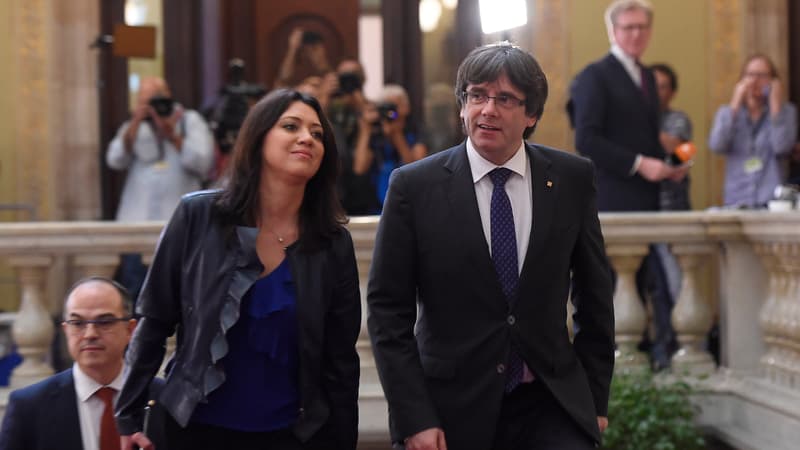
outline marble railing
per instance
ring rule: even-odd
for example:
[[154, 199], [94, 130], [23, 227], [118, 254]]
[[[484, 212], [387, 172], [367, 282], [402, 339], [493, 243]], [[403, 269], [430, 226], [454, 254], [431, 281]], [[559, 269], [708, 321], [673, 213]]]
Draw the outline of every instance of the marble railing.
[[[616, 320], [617, 370], [634, 370], [647, 366], [647, 357], [635, 349], [648, 323], [648, 315], [635, 290], [635, 273], [651, 243], [668, 243], [684, 274], [681, 290], [671, 318], [681, 347], [673, 358], [673, 372], [707, 375], [709, 396], [718, 400], [705, 410], [716, 414], [715, 418], [704, 412], [704, 422], [728, 440], [747, 443], [747, 439], [760, 439], [755, 432], [740, 437], [731, 429], [747, 430], [749, 425], [722, 407], [722, 399], [738, 399], [729, 408], [758, 404], [770, 411], [769, 422], [779, 429], [773, 433], [800, 441], [800, 427], [789, 427], [800, 423], [800, 213], [718, 212], [603, 214], [601, 220], [608, 254], [618, 276], [614, 299]], [[0, 257], [14, 269], [19, 287], [20, 307], [11, 331], [25, 362], [12, 373], [12, 387], [25, 385], [53, 373], [46, 361], [54, 331], [53, 320], [60, 302], [45, 298], [54, 260], [67, 258], [69, 273], [75, 277], [92, 274], [110, 275], [115, 269], [121, 253], [138, 252], [150, 257], [161, 228], [161, 223], [120, 224], [109, 222], [39, 222], [0, 224]], [[361, 422], [362, 440], [381, 440], [386, 438], [386, 408], [376, 373], [364, 321], [357, 349], [362, 357]], [[348, 226], [353, 234], [364, 296], [377, 221], [376, 217], [353, 218]], [[721, 368], [717, 369], [703, 342], [715, 316], [719, 316], [721, 333]], [[779, 411], [785, 423], [775, 420], [775, 411]]]

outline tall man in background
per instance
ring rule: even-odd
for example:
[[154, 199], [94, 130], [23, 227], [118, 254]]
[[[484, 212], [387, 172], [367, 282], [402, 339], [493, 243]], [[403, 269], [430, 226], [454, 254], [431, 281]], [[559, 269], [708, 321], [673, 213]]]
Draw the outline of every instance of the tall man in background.
[[[686, 175], [689, 166], [671, 166], [665, 162], [665, 152], [659, 140], [659, 104], [653, 72], [642, 65], [640, 60], [649, 43], [653, 22], [653, 9], [647, 0], [616, 0], [606, 9], [605, 18], [611, 48], [609, 54], [586, 67], [572, 83], [568, 111], [575, 129], [575, 145], [578, 152], [590, 158], [597, 168], [598, 211], [660, 211], [660, 185], [663, 180], [681, 181]], [[637, 286], [642, 297], [646, 297], [645, 291], [651, 291], [653, 303], [668, 304], [669, 294], [664, 274], [655, 252], [651, 251], [637, 273]]]
[[[458, 69], [455, 91], [467, 140], [462, 144], [394, 170], [378, 230], [368, 288], [368, 325], [378, 370], [389, 407], [391, 440], [409, 450], [433, 449], [558, 450], [592, 449], [607, 423], [606, 414], [614, 357], [612, 285], [595, 203], [592, 165], [586, 160], [561, 151], [526, 143], [542, 114], [547, 94], [547, 78], [531, 54], [505, 42], [473, 49]], [[571, 285], [578, 333], [571, 342], [566, 323], [566, 305]]]

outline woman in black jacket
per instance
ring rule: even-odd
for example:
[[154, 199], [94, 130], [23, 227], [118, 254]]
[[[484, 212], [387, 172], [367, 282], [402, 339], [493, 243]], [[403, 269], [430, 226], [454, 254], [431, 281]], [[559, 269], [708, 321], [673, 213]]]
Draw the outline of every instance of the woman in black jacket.
[[165, 338], [177, 331], [177, 348], [169, 366], [166, 384], [158, 400], [171, 415], [165, 427], [170, 450], [186, 448], [356, 449], [359, 362], [355, 347], [361, 320], [359, 285], [353, 245], [335, 190], [338, 155], [332, 131], [316, 99], [292, 90], [277, 90], [254, 105], [242, 127], [235, 146], [228, 187], [221, 191], [197, 192], [184, 197], [163, 232], [136, 308], [141, 318], [127, 354], [129, 371], [115, 409], [123, 449], [130, 449], [134, 443], [146, 450], [153, 447], [142, 431], [147, 388], [163, 360]]

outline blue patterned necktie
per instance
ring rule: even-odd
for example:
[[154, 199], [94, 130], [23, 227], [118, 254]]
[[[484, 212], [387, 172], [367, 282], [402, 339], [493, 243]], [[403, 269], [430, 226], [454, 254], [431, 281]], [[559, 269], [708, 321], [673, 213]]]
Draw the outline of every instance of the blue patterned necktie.
[[[517, 247], [513, 213], [510, 201], [505, 190], [505, 184], [512, 172], [506, 168], [496, 168], [488, 174], [494, 186], [491, 199], [491, 246], [493, 263], [507, 301], [511, 302], [517, 288], [519, 280]], [[510, 393], [521, 381], [523, 374], [523, 363], [517, 352], [512, 349], [509, 357], [505, 390]]]

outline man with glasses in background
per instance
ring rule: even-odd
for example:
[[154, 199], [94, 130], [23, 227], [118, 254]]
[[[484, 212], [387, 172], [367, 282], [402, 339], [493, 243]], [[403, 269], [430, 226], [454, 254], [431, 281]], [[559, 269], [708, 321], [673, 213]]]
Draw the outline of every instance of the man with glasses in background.
[[[367, 294], [369, 330], [377, 366], [389, 408], [391, 438], [398, 449], [570, 450], [594, 448], [607, 424], [606, 413], [614, 359], [614, 323], [611, 279], [595, 204], [592, 166], [589, 160], [543, 146], [526, 143], [542, 115], [548, 91], [545, 75], [532, 55], [506, 41], [473, 49], [458, 69], [455, 91], [467, 140], [460, 145], [396, 169], [392, 175], [377, 235]], [[576, 309], [574, 342], [567, 329], [566, 308], [571, 286]]]
[[62, 329], [67, 339], [69, 353], [75, 361], [73, 367], [40, 382], [11, 393], [0, 433], [0, 450], [41, 450], [48, 449], [119, 450], [120, 442], [113, 416], [113, 404], [122, 385], [124, 369], [124, 353], [136, 325], [136, 320], [131, 317], [131, 300], [125, 288], [113, 281], [102, 277], [89, 277], [76, 282], [67, 294]]
[[[645, 0], [617, 0], [609, 5], [604, 15], [611, 49], [605, 57], [588, 65], [573, 81], [567, 110], [575, 130], [575, 147], [579, 153], [590, 158], [597, 167], [598, 210], [604, 212], [658, 211], [660, 207], [660, 185], [663, 180], [681, 181], [686, 175], [690, 164], [674, 166], [665, 162], [665, 152], [659, 140], [659, 103], [653, 71], [641, 64], [641, 58], [648, 46], [652, 32], [653, 12], [651, 5]], [[637, 288], [643, 300], [649, 293], [654, 305], [669, 305], [669, 293], [666, 279], [655, 252], [651, 249], [636, 275]], [[655, 368], [665, 367], [670, 361], [653, 359]], [[669, 323], [669, 317], [656, 318], [655, 323]], [[654, 312], [669, 310], [664, 308], [654, 308]]]

